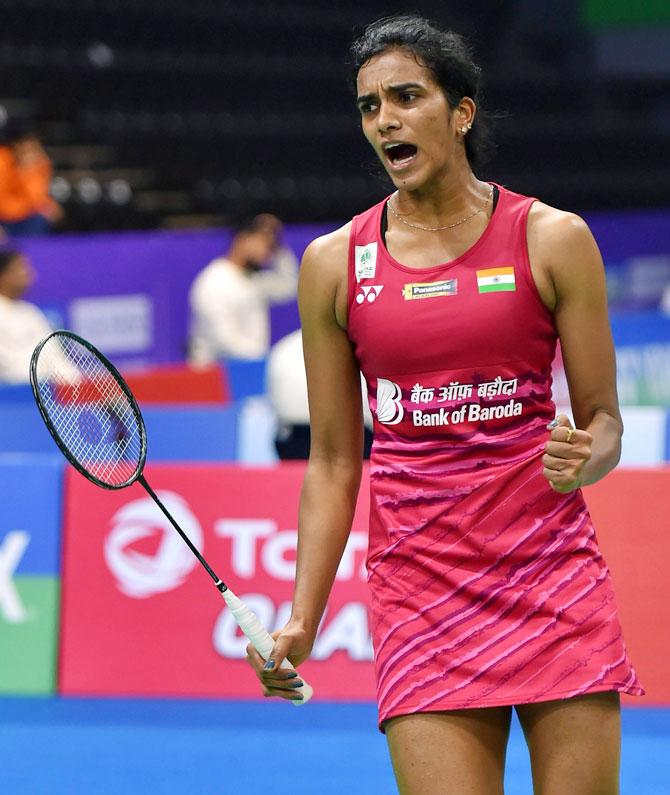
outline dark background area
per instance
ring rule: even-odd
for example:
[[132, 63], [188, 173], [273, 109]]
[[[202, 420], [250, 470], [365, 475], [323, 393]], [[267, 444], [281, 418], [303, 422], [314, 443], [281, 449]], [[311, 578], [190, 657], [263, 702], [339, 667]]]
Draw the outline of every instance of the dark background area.
[[652, 1], [633, 11], [621, 0], [540, 0], [415, 2], [410, 6], [372, 0], [335, 2], [222, 2], [215, 0], [3, 0], [0, 14], [0, 124], [15, 116], [31, 117], [55, 164], [54, 195], [67, 211], [61, 231], [222, 225], [235, 215], [260, 210], [274, 211], [289, 222], [346, 220], [389, 192], [391, 184], [377, 174], [372, 155], [361, 135], [345, 62], [353, 34], [381, 15], [416, 10], [467, 36], [484, 70], [484, 107], [500, 116], [494, 126], [498, 152], [477, 174], [571, 211], [667, 206], [666, 189], [670, 179], [670, 4]]

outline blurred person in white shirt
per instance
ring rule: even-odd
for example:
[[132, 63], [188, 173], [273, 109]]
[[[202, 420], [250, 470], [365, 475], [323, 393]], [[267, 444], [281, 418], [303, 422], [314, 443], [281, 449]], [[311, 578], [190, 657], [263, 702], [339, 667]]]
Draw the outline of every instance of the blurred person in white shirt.
[[[268, 396], [277, 418], [277, 428], [275, 445], [279, 459], [305, 459], [309, 458], [310, 434], [308, 396], [306, 376], [304, 361], [301, 328], [280, 339], [272, 348], [267, 361], [266, 382]], [[369, 458], [372, 441], [372, 416], [368, 404], [365, 380], [361, 374], [361, 381], [364, 428], [363, 458]]]
[[190, 289], [189, 300], [191, 315], [189, 358], [193, 365], [206, 366], [221, 359], [230, 358], [253, 360], [266, 357], [270, 346], [270, 325], [269, 308], [271, 304], [286, 301], [296, 295], [298, 262], [292, 251], [281, 244], [282, 225], [277, 217], [262, 213], [249, 222], [238, 227], [226, 255], [213, 260], [197, 275]]
[[35, 280], [35, 272], [28, 258], [18, 250], [0, 249], [0, 384], [20, 384], [29, 382], [29, 366], [32, 353], [38, 342], [52, 331], [51, 325], [42, 311], [36, 305], [21, 299]]

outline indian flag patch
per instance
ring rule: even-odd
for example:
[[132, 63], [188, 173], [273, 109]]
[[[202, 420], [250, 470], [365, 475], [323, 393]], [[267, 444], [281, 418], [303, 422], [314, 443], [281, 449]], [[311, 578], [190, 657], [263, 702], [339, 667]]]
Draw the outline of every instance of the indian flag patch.
[[477, 270], [476, 274], [479, 293], [497, 292], [504, 291], [516, 291], [514, 267], [501, 267], [481, 270]]

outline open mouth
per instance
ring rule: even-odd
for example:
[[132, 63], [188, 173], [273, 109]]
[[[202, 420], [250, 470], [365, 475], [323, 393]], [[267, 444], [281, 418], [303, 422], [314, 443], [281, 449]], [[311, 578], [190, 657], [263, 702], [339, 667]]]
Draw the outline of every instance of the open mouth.
[[384, 151], [387, 158], [395, 168], [403, 167], [411, 162], [417, 154], [417, 148], [415, 145], [406, 143], [395, 143], [384, 146]]

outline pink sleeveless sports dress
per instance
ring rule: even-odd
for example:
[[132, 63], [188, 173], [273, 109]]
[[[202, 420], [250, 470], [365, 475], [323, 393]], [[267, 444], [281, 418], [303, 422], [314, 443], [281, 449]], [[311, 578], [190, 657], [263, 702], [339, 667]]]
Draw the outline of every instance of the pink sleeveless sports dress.
[[374, 422], [374, 441], [370, 463], [371, 497], [368, 568], [380, 727], [387, 718], [410, 713], [528, 703], [612, 690], [640, 695], [644, 692], [627, 656], [611, 582], [581, 491], [562, 495], [553, 491], [543, 476], [541, 459], [555, 410], [551, 395], [551, 366], [558, 338], [551, 313], [543, 306], [531, 274], [526, 243], [527, 216], [533, 200], [498, 187], [499, 200], [484, 234], [465, 254], [446, 264], [418, 270], [399, 263], [389, 254], [379, 231], [385, 201], [353, 219], [349, 255], [349, 336], [367, 383]]

